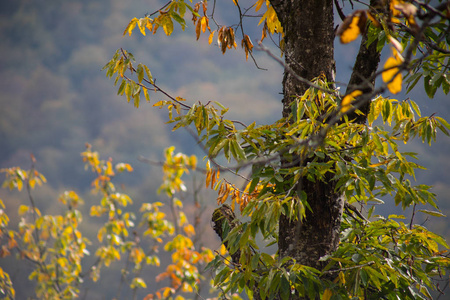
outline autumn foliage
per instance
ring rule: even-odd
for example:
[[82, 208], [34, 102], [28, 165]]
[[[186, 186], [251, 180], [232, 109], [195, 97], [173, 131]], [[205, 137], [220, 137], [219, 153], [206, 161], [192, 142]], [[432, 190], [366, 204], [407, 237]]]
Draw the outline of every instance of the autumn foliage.
[[[90, 251], [90, 242], [79, 229], [82, 217], [78, 208], [83, 200], [73, 191], [66, 191], [59, 199], [66, 208], [64, 215], [42, 215], [32, 196], [33, 187], [45, 183], [45, 177], [33, 169], [7, 168], [2, 170], [7, 176], [3, 187], [20, 190], [26, 185], [30, 204], [18, 207], [21, 222], [17, 230], [8, 228], [8, 216], [0, 209], [1, 255], [5, 257], [14, 251], [35, 266], [29, 278], [37, 282], [36, 295], [44, 299], [72, 299], [80, 294], [81, 279], [100, 280], [102, 271], [118, 261], [125, 262], [118, 291], [129, 288], [134, 298], [138, 289], [145, 289], [148, 299], [179, 299], [198, 294], [199, 284], [205, 280], [204, 267], [212, 272], [211, 295], [226, 298], [287, 299], [431, 299], [433, 291], [440, 292], [436, 279], [448, 280], [448, 244], [444, 239], [417, 222], [416, 213], [432, 217], [443, 217], [430, 186], [415, 183], [416, 171], [422, 168], [415, 153], [403, 151], [401, 145], [416, 139], [431, 146], [439, 131], [449, 137], [450, 123], [437, 115], [423, 116], [419, 105], [412, 99], [396, 99], [386, 93], [397, 94], [406, 86], [409, 92], [423, 77], [425, 92], [432, 98], [439, 88], [446, 94], [450, 91], [450, 81], [442, 66], [448, 69], [450, 7], [447, 1], [436, 7], [417, 1], [371, 1], [365, 9], [355, 10], [345, 16], [336, 2], [342, 22], [335, 32], [341, 43], [348, 44], [363, 36], [366, 42], [362, 47], [376, 46], [376, 52], [387, 47], [390, 55], [372, 77], [342, 93], [334, 81], [323, 74], [305, 79], [280, 60], [286, 73], [309, 86], [303, 93], [290, 96], [289, 114], [271, 124], [248, 124], [227, 118], [228, 108], [217, 101], [191, 102], [179, 96], [174, 96], [157, 85], [149, 67], [137, 61], [131, 52], [120, 48], [104, 67], [107, 77], [113, 79], [119, 93], [138, 108], [142, 97], [167, 115], [167, 122], [175, 131], [183, 128], [192, 134], [205, 153], [204, 166], [198, 166], [198, 158], [175, 152], [173, 147], [167, 148], [162, 166], [163, 181], [158, 191], [168, 199], [167, 204], [160, 202], [143, 202], [137, 212], [131, 210], [132, 198], [115, 187], [114, 180], [117, 173], [134, 171], [128, 163], [113, 164], [113, 159], [104, 160], [88, 145], [82, 155], [86, 168], [93, 173], [92, 189], [100, 201], [90, 207], [90, 217], [105, 219], [97, 233], [98, 247]], [[239, 40], [246, 59], [250, 56], [257, 67], [252, 39], [246, 32], [242, 21], [251, 10], [258, 19], [261, 30], [260, 50], [279, 60], [261, 43], [270, 39], [284, 56], [287, 31], [277, 13], [275, 4], [283, 1], [256, 0], [243, 12], [241, 1], [232, 0], [239, 16], [238, 26], [218, 24], [214, 17], [215, 2], [202, 1], [197, 3], [173, 0], [154, 12], [131, 20], [122, 34], [131, 36], [138, 29], [141, 34], [162, 32], [170, 37], [176, 23], [183, 29], [192, 21], [196, 40], [208, 33], [208, 44], [215, 45], [222, 54], [237, 47]], [[322, 268], [302, 264], [298, 258], [283, 255], [269, 247], [279, 244], [281, 217], [297, 223], [299, 231], [315, 210], [302, 184], [331, 183], [332, 190], [344, 204], [340, 210], [336, 248], [319, 258]], [[223, 246], [215, 251], [196, 244], [198, 222], [190, 223], [184, 209], [186, 204], [177, 197], [187, 188], [183, 176], [196, 171], [203, 172], [206, 187], [215, 193], [213, 221], [221, 220], [220, 237]], [[145, 265], [160, 265], [158, 251], [170, 252], [171, 260], [155, 279], [166, 284], [161, 288], [151, 291], [142, 273]], [[404, 211], [413, 210], [412, 215], [378, 215], [377, 206], [391, 200]], [[9, 277], [0, 267], [1, 290], [7, 297], [14, 298], [14, 289]], [[81, 262], [89, 254], [98, 258], [93, 265], [85, 267]], [[150, 91], [164, 94], [164, 99], [150, 100]], [[220, 207], [228, 210], [230, 219], [220, 216]], [[382, 82], [367, 88], [379, 76]], [[201, 211], [199, 202], [194, 202], [195, 208]], [[364, 122], [354, 121], [362, 115]]]

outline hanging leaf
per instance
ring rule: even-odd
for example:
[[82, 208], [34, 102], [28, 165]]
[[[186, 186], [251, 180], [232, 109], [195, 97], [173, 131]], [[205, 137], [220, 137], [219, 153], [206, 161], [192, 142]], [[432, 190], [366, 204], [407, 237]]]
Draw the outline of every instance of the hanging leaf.
[[173, 22], [171, 17], [167, 15], [167, 17], [165, 14], [161, 21], [162, 25], [164, 31], [167, 36], [170, 36], [173, 31]]
[[246, 60], [248, 60], [248, 56], [249, 52], [252, 52], [253, 46], [253, 45], [248, 35], [245, 35], [243, 39], [242, 40], [241, 45], [245, 52], [246, 56]]
[[391, 93], [396, 94], [401, 91], [402, 87], [402, 75], [399, 71], [398, 67], [402, 62], [401, 56], [398, 54], [396, 49], [393, 49], [394, 57], [389, 57], [386, 62], [384, 66], [385, 71], [382, 72], [382, 77], [383, 81], [387, 83], [388, 88]]
[[208, 43], [211, 44], [213, 40], [214, 36], [215, 30], [211, 32], [208, 39]]
[[358, 90], [356, 90], [352, 92], [344, 97], [341, 103], [341, 112], [344, 113], [348, 111], [351, 107], [351, 101], [352, 103], [355, 99], [357, 97], [361, 95], [362, 95], [362, 91]]
[[340, 42], [344, 44], [354, 41], [359, 35], [365, 32], [365, 29], [367, 20], [367, 16], [366, 11], [362, 10], [357, 10], [350, 15], [346, 17], [343, 23], [339, 27], [336, 33], [336, 35], [340, 37]]
[[124, 32], [123, 33], [124, 36], [127, 32], [128, 33], [130, 37], [131, 35], [133, 30], [138, 22], [138, 19], [137, 18], [133, 18], [127, 26]]

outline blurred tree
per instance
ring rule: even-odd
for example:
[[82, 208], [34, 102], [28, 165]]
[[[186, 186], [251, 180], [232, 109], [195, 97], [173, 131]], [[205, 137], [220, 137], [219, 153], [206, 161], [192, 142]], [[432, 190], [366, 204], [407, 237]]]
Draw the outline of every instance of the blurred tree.
[[[0, 169], [7, 175], [2, 187], [27, 191], [29, 204], [20, 204], [18, 211], [20, 221], [16, 230], [11, 228], [4, 204], [0, 199], [0, 236], [1, 242], [0, 257], [5, 258], [16, 252], [18, 258], [26, 260], [33, 265], [28, 279], [36, 282], [35, 296], [40, 299], [73, 299], [82, 296], [86, 298], [91, 297], [85, 283], [90, 281], [97, 282], [100, 278], [102, 269], [120, 261], [124, 263], [123, 267], [117, 271], [118, 282], [114, 289], [115, 298], [136, 299], [139, 289], [146, 288], [147, 284], [142, 275], [145, 265], [160, 266], [160, 252], [171, 254], [172, 262], [154, 280], [162, 283], [162, 287], [154, 291], [156, 296], [161, 297], [176, 293], [199, 293], [204, 266], [213, 259], [212, 250], [202, 246], [197, 230], [201, 233], [200, 220], [203, 209], [198, 197], [194, 197], [194, 204], [198, 211], [193, 214], [194, 222], [189, 222], [180, 194], [186, 187], [181, 177], [190, 170], [196, 170], [197, 160], [195, 156], [190, 157], [174, 152], [174, 146], [165, 150], [165, 160], [162, 164], [163, 182], [159, 190], [167, 196], [169, 209], [165, 210], [162, 202], [143, 202], [138, 212], [130, 211], [132, 200], [127, 194], [119, 192], [113, 182], [114, 177], [121, 172], [132, 172], [133, 168], [129, 164], [119, 163], [113, 165], [112, 160], [101, 160], [98, 153], [93, 151], [88, 144], [86, 151], [81, 154], [86, 167], [96, 175], [92, 182], [93, 192], [100, 196], [100, 201], [90, 207], [90, 217], [101, 218], [101, 225], [97, 232], [98, 242], [93, 243], [86, 238], [92, 228], [82, 227], [83, 216], [79, 208], [83, 201], [75, 191], [64, 191], [58, 199], [66, 208], [63, 214], [50, 215], [41, 213], [41, 208], [47, 203], [37, 203], [34, 199], [32, 191], [37, 186], [46, 182], [46, 178], [34, 168], [35, 160], [32, 156], [33, 167], [28, 171], [17, 167]], [[9, 274], [0, 267], [0, 296], [7, 299], [15, 299], [15, 290]], [[92, 252], [96, 259], [86, 267], [86, 257]], [[138, 217], [138, 227], [134, 223]]]

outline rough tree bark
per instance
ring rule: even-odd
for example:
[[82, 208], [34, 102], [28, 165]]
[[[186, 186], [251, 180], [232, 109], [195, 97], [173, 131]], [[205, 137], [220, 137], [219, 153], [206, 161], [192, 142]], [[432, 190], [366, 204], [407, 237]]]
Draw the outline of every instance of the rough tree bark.
[[[332, 0], [311, 0], [301, 1], [275, 0], [271, 2], [285, 31], [285, 63], [300, 76], [309, 80], [322, 74], [330, 81], [334, 80], [335, 65], [334, 56], [334, 37], [333, 4]], [[289, 220], [287, 216], [281, 215], [279, 222], [280, 231], [278, 244], [280, 257], [290, 256], [299, 263], [320, 269], [321, 267], [320, 258], [336, 249], [339, 239], [339, 230], [343, 204], [342, 198], [334, 190], [335, 183], [331, 181], [325, 182], [311, 182], [305, 179], [301, 179], [298, 188], [306, 192], [308, 201], [313, 211], [307, 211], [306, 217], [302, 222]], [[310, 87], [306, 84], [300, 82], [291, 74], [285, 70], [283, 81], [283, 116], [288, 117], [291, 112], [291, 104], [293, 96], [301, 95]]]

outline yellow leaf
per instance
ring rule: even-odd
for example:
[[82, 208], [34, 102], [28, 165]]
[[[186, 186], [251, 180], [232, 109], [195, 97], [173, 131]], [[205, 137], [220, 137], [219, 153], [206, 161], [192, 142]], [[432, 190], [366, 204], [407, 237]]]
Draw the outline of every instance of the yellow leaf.
[[173, 31], [173, 22], [170, 16], [166, 16], [161, 20], [162, 22], [163, 29], [166, 35], [169, 36], [170, 36]]
[[152, 24], [151, 20], [147, 17], [145, 18], [146, 20], [146, 26], [151, 32], [152, 30]]
[[399, 56], [395, 57], [389, 57], [386, 62], [384, 66], [384, 68], [389, 70], [383, 71], [382, 76], [383, 81], [387, 83], [388, 88], [391, 93], [395, 94], [401, 91], [402, 87], [402, 75], [403, 74], [399, 73], [399, 68], [395, 67], [400, 65], [401, 64], [401, 60]]
[[260, 9], [262, 5], [266, 0], [259, 0], [254, 4], [256, 5], [255, 10], [256, 12]]
[[201, 18], [201, 26], [202, 32], [205, 32], [208, 24], [208, 18], [205, 16]]
[[133, 30], [138, 22], [138, 19], [137, 18], [133, 18], [128, 25], [125, 30], [123, 34], [124, 35], [128, 32], [131, 37], [131, 35]]
[[337, 33], [340, 37], [340, 42], [344, 44], [354, 41], [359, 35], [360, 33], [360, 29], [358, 25], [360, 19], [359, 15], [353, 15], [355, 16], [349, 15], [344, 21], [339, 28], [337, 32]]
[[392, 160], [385, 160], [385, 161], [378, 163], [369, 165], [369, 167], [370, 167], [374, 168], [388, 163]]
[[195, 155], [191, 155], [189, 158], [189, 163], [192, 169], [195, 170], [197, 165], [197, 157]]
[[146, 34], [145, 29], [147, 21], [146, 22], [146, 18], [142, 18], [137, 22], [140, 32], [145, 36]]
[[351, 107], [351, 101], [352, 103], [355, 99], [355, 97], [360, 96], [362, 93], [362, 91], [358, 90], [356, 90], [352, 92], [344, 97], [341, 103], [341, 112], [344, 113], [350, 109]]
[[212, 171], [210, 168], [207, 172], [206, 177], [205, 184], [206, 182], [206, 187], [209, 187], [211, 180]]
[[194, 227], [190, 224], [189, 224], [185, 226], [184, 226], [183, 230], [184, 230], [188, 237], [190, 237], [194, 235], [195, 235], [195, 231]]
[[346, 282], [344, 273], [342, 272], [343, 271], [339, 272], [339, 279], [342, 284], [346, 284], [344, 283]]
[[226, 247], [222, 244], [221, 244], [219, 252], [222, 256], [226, 255], [227, 251]]
[[373, 14], [368, 11], [367, 10], [367, 15], [368, 19], [372, 22], [375, 27], [379, 28], [381, 25], [378, 21]]
[[63, 270], [66, 266], [67, 259], [63, 257], [61, 257], [57, 259], [58, 265], [59, 266], [63, 268]]
[[165, 287], [163, 293], [163, 297], [166, 298], [168, 297], [174, 292], [172, 288], [168, 287]]
[[333, 294], [331, 290], [330, 289], [326, 289], [323, 294], [321, 300], [329, 300]]
[[208, 39], [208, 43], [211, 44], [212, 43], [215, 31], [215, 30], [211, 32]]
[[390, 0], [390, 9], [392, 13], [393, 16], [399, 16], [401, 13], [401, 11], [397, 9], [397, 7], [402, 5], [405, 2], [401, 0]]
[[28, 212], [29, 208], [28, 206], [24, 205], [20, 205], [18, 211], [19, 216], [21, 216]]
[[[21, 191], [23, 186], [23, 181], [19, 179], [17, 179], [16, 182], [16, 184], [18, 191]], [[12, 182], [11, 180], [10, 189], [12, 189], [11, 186], [11, 185], [14, 186], [13, 184], [13, 180]]]

